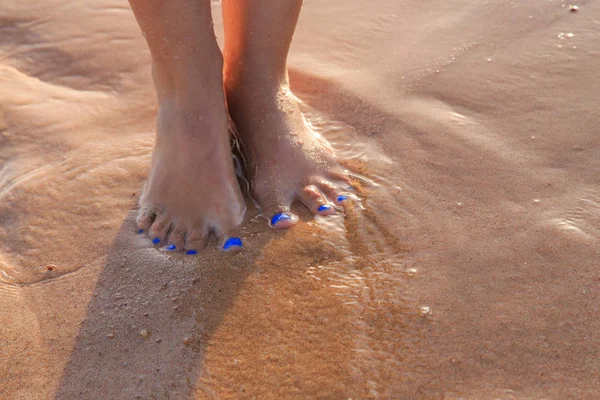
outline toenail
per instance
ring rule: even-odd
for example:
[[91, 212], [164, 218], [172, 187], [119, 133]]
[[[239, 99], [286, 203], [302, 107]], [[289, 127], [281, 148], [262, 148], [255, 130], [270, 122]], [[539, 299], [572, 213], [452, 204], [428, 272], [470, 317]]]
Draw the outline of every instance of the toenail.
[[139, 234], [143, 233], [143, 229], [139, 229], [137, 233]]
[[223, 250], [227, 250], [231, 248], [232, 247], [242, 247], [242, 240], [238, 237], [229, 237], [225, 242], [223, 246]]
[[321, 205], [318, 209], [318, 212], [321, 212], [326, 211], [332, 208], [331, 207], [330, 205], [324, 204], [325, 205]]
[[347, 200], [348, 198], [349, 197], [345, 195], [341, 195], [337, 197], [337, 202], [341, 202]]
[[271, 220], [271, 225], [274, 225], [281, 220], [290, 220], [293, 218], [288, 214], [284, 213], [281, 213], [274, 215]]
[[169, 245], [166, 249], [170, 251], [176, 250], [176, 246], [174, 245]]
[[152, 241], [153, 244], [157, 244], [160, 243], [160, 238], [154, 238]]
[[196, 250], [189, 250], [185, 253], [189, 255], [193, 255], [197, 254], [197, 251]]

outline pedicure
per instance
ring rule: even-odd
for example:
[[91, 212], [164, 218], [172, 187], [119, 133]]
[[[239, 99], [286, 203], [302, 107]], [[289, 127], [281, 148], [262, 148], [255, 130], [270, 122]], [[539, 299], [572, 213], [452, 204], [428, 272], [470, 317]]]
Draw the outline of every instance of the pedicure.
[[271, 220], [271, 225], [274, 225], [281, 220], [290, 220], [293, 218], [288, 214], [284, 213], [280, 213], [274, 215]]
[[143, 229], [139, 229], [137, 233], [139, 234], [143, 233]]
[[337, 202], [341, 202], [347, 200], [348, 198], [349, 197], [345, 195], [341, 195], [337, 197]]
[[223, 246], [223, 250], [227, 250], [233, 247], [242, 247], [242, 240], [238, 237], [229, 237], [225, 242]]
[[189, 250], [185, 253], [188, 255], [193, 255], [197, 254], [197, 251], [195, 250]]
[[174, 245], [169, 245], [166, 249], [170, 251], [176, 250], [176, 246]]
[[318, 212], [321, 212], [326, 211], [332, 208], [331, 207], [330, 205], [324, 204], [325, 205], [321, 205], [318, 209]]
[[160, 243], [160, 238], [154, 238], [152, 241], [153, 244], [157, 244]]

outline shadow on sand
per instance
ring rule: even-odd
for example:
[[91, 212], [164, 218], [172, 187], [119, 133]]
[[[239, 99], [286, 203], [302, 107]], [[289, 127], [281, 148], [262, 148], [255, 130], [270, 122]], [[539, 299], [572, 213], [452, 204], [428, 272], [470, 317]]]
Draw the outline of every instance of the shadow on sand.
[[100, 274], [69, 361], [56, 393], [55, 399], [184, 399], [193, 397], [195, 386], [201, 372], [205, 352], [212, 334], [235, 299], [239, 289], [250, 272], [256, 252], [233, 255], [221, 252], [213, 247], [197, 256], [188, 256], [159, 252], [148, 247], [147, 238], [134, 234], [134, 212], [130, 214], [124, 222], [109, 252], [107, 262]]

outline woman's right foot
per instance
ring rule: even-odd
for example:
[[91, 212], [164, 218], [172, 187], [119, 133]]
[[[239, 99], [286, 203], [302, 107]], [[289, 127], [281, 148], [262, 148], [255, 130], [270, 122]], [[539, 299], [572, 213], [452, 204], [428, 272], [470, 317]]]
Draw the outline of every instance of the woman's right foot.
[[189, 254], [195, 254], [205, 247], [211, 232], [221, 239], [224, 250], [241, 245], [237, 240], [224, 241], [228, 235], [243, 220], [245, 204], [235, 176], [228, 130], [228, 122], [223, 90], [221, 68], [216, 64], [214, 76], [208, 79], [196, 70], [196, 63], [192, 63], [189, 70], [179, 65], [176, 71], [154, 63], [153, 73], [159, 101], [156, 141], [149, 176], [141, 197], [138, 224], [139, 233], [146, 233], [154, 245], [170, 251], [184, 251]]

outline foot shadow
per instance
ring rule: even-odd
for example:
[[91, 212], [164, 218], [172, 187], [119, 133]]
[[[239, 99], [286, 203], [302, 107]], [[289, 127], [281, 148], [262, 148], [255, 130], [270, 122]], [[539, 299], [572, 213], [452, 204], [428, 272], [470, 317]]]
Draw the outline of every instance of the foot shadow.
[[68, 363], [56, 394], [55, 399], [180, 399], [193, 398], [194, 392], [201, 389], [195, 387], [202, 370], [204, 356], [211, 337], [235, 299], [239, 289], [252, 270], [257, 251], [234, 254], [220, 252], [214, 245], [197, 256], [188, 256], [163, 252], [150, 248], [146, 237], [135, 234], [134, 215], [132, 211], [125, 220], [109, 252], [107, 262], [100, 274]]

